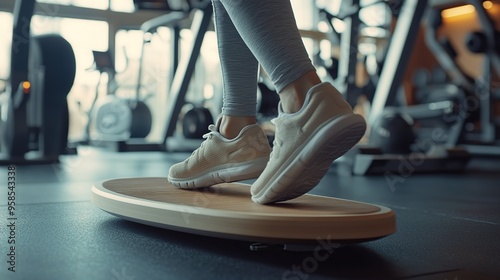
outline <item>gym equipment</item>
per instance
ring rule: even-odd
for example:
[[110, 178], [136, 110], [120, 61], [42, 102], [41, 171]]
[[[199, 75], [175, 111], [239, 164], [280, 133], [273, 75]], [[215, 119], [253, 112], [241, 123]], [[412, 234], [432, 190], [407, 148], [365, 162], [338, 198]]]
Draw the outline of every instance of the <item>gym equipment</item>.
[[[91, 141], [126, 141], [132, 138], [145, 138], [151, 130], [152, 124], [152, 115], [150, 109], [140, 97], [137, 91], [134, 99], [126, 99], [118, 97], [115, 92], [118, 86], [114, 86], [114, 90], [109, 84], [116, 83], [114, 78], [117, 74], [110, 53], [106, 52], [93, 51], [95, 70], [99, 71], [100, 77], [96, 87], [96, 91], [89, 114], [89, 121], [87, 127], [87, 133]], [[99, 97], [99, 90], [102, 76], [105, 72], [108, 75], [109, 81], [105, 97]]]
[[[426, 135], [421, 133], [420, 138], [428, 143], [419, 145], [433, 147], [434, 153], [414, 151], [410, 156], [419, 158], [413, 165], [411, 157], [399, 155], [395, 158], [381, 154], [372, 155], [373, 151], [366, 151], [361, 153], [355, 163], [355, 173], [362, 174], [370, 173], [401, 172], [401, 168], [410, 166], [412, 172], [428, 171], [435, 172], [460, 171], [464, 169], [472, 156], [500, 156], [500, 151], [498, 147], [500, 136], [498, 123], [492, 113], [492, 105], [500, 99], [492, 82], [492, 77], [500, 75], [500, 57], [498, 49], [498, 32], [493, 21], [487, 13], [482, 1], [474, 0], [467, 1], [473, 7], [482, 29], [473, 31], [467, 37], [464, 43], [471, 53], [483, 54], [484, 64], [483, 71], [478, 79], [473, 79], [463, 73], [455, 60], [456, 53], [450, 41], [437, 38], [437, 30], [442, 24], [441, 12], [443, 7], [438, 5], [430, 8], [425, 36], [427, 44], [449, 79], [443, 82], [442, 76], [436, 84], [427, 84], [436, 79], [433, 74], [427, 82], [423, 74], [419, 79], [423, 87], [416, 92], [416, 100], [431, 102], [417, 106], [428, 106], [427, 110], [421, 111], [415, 111], [413, 107], [401, 108], [406, 112], [418, 113], [420, 118], [428, 118], [432, 123], [430, 131], [438, 132], [437, 136], [430, 133]], [[384, 83], [380, 83], [375, 97], [369, 121], [373, 122], [377, 116], [394, 103], [396, 89], [400, 83], [400, 77], [394, 75], [404, 72], [402, 67], [399, 71], [388, 71], [402, 66], [392, 67], [393, 63], [388, 63], [395, 53], [399, 53], [399, 48], [397, 52], [390, 50], [387, 65], [391, 65], [383, 70], [382, 76]], [[446, 8], [455, 5], [463, 5], [462, 1], [450, 1], [445, 4]], [[399, 59], [399, 64], [406, 62], [402, 55]], [[420, 23], [420, 18], [412, 19]], [[419, 119], [419, 125], [425, 122]], [[410, 10], [401, 9], [403, 13]], [[410, 36], [417, 32], [409, 32]], [[436, 122], [438, 117], [441, 122]]]
[[[500, 141], [500, 133], [499, 124], [495, 119], [493, 112], [493, 108], [496, 102], [500, 101], [500, 96], [494, 92], [499, 91], [499, 87], [495, 87], [492, 82], [492, 79], [500, 77], [500, 32], [496, 27], [495, 23], [482, 4], [482, 1], [474, 0], [467, 1], [474, 6], [482, 30], [471, 32], [467, 37], [465, 43], [469, 51], [478, 54], [483, 54], [483, 70], [480, 77], [475, 82], [475, 90], [479, 103], [479, 125], [471, 125], [473, 131], [468, 131], [464, 137], [466, 149], [476, 154], [485, 155], [489, 155], [493, 154], [500, 155], [500, 149], [497, 148]], [[490, 152], [484, 153], [484, 147], [480, 146], [486, 146]]]
[[[167, 151], [192, 150], [200, 144], [201, 139], [187, 139], [174, 134], [179, 123], [181, 110], [187, 103], [185, 99], [189, 84], [193, 75], [195, 67], [200, 51], [204, 36], [209, 27], [210, 22], [213, 11], [210, 0], [162, 0], [158, 1], [154, 0], [133, 0], [137, 9], [145, 9], [164, 10], [168, 14], [149, 20], [141, 25], [141, 30], [146, 33], [152, 31], [161, 26], [166, 26], [170, 28], [172, 32], [172, 42], [170, 51], [170, 55], [172, 79], [168, 93], [169, 99], [166, 105], [168, 117], [166, 122], [166, 126], [162, 141], [158, 143], [139, 141], [136, 139], [115, 142], [115, 150], [119, 152], [132, 151]], [[191, 29], [193, 32], [193, 40], [190, 46], [186, 47], [184, 51], [190, 54], [183, 60], [179, 60], [180, 24], [185, 19], [191, 20]], [[143, 45], [148, 42], [145, 35]], [[140, 67], [139, 80], [141, 76], [142, 70]], [[204, 130], [208, 132], [208, 124]], [[137, 93], [140, 89], [140, 85], [138, 85]]]
[[372, 124], [387, 106], [393, 106], [396, 104], [397, 94], [400, 88], [403, 78], [404, 73], [408, 63], [407, 57], [411, 54], [421, 21], [427, 6], [428, 0], [420, 1], [403, 1], [392, 37], [397, 39], [390, 41], [385, 59], [384, 66], [381, 71], [377, 86], [375, 91], [370, 113], [368, 117], [368, 124]]
[[[145, 48], [146, 44], [150, 43], [150, 34], [156, 31], [160, 26], [166, 26], [170, 28], [171, 32], [170, 57], [170, 74], [171, 72], [170, 82], [172, 82], [179, 63], [180, 22], [188, 17], [191, 10], [198, 4], [193, 2], [189, 3], [181, 1], [174, 2], [170, 1], [163, 1], [161, 9], [168, 11], [168, 14], [154, 18], [143, 23], [140, 28], [144, 35], [141, 49], [140, 62], [136, 92], [136, 99], [139, 99], [142, 86], [143, 64]], [[151, 115], [143, 102], [135, 102], [132, 113], [131, 138], [144, 138], [150, 131], [151, 127], [145, 127], [142, 120], [150, 118]], [[135, 1], [135, 4], [138, 9], [145, 9], [150, 3], [143, 1]], [[129, 147], [133, 146], [138, 146], [138, 143], [123, 143]], [[157, 150], [153, 144], [149, 149]], [[148, 145], [142, 144], [143, 147]], [[160, 150], [164, 150], [161, 146]], [[158, 10], [158, 7], [153, 8]]]
[[[344, 94], [345, 98], [349, 104], [354, 107], [359, 97], [364, 96], [371, 101], [373, 97], [380, 70], [382, 68], [384, 59], [381, 59], [375, 54], [368, 55], [375, 60], [377, 64], [376, 70], [369, 75], [369, 79], [366, 85], [361, 86], [356, 83], [357, 69], [357, 65], [361, 62], [366, 63], [367, 57], [361, 57], [359, 45], [364, 37], [376, 38], [363, 34], [365, 28], [383, 30], [389, 35], [390, 23], [390, 19], [382, 17], [381, 13], [377, 13], [377, 22], [367, 22], [362, 20], [362, 14], [366, 13], [370, 13], [369, 9], [379, 5], [386, 9], [393, 16], [397, 16], [400, 4], [395, 1], [392, 3], [385, 1], [370, 1], [363, 3], [365, 1], [353, 0], [348, 0], [344, 1], [333, 1], [327, 5], [338, 6], [338, 11], [331, 11], [335, 8], [322, 7], [318, 7], [320, 19], [328, 24], [330, 31], [326, 34], [333, 46], [339, 46], [339, 50], [338, 59], [334, 57], [330, 57], [331, 63], [323, 62], [317, 55], [315, 58], [316, 64], [324, 68], [329, 74], [333, 84]], [[346, 25], [341, 33], [336, 30], [333, 21], [340, 20]]]
[[487, 52], [488, 48], [488, 44], [486, 35], [482, 32], [476, 31], [469, 34], [468, 35], [466, 41], [466, 46], [468, 50], [474, 53], [483, 53]]
[[149, 108], [144, 101], [136, 101], [138, 100], [130, 102], [130, 106], [132, 111], [132, 115], [130, 129], [130, 138], [138, 138], [142, 139], [148, 136], [151, 131], [152, 123], [152, 116], [151, 112]]
[[[133, 1], [137, 9], [145, 9], [164, 10], [166, 14], [151, 19], [141, 24], [140, 29], [144, 33], [142, 43], [137, 84], [134, 98], [127, 100], [116, 96], [113, 91], [101, 98], [93, 105], [91, 118], [92, 122], [91, 137], [95, 142], [102, 144], [119, 152], [134, 151], [165, 151], [165, 143], [156, 143], [145, 139], [152, 130], [152, 114], [144, 99], [149, 96], [144, 97], [142, 80], [143, 76], [143, 65], [145, 46], [150, 43], [151, 35], [160, 27], [168, 27], [172, 32], [169, 57], [171, 80], [175, 74], [179, 63], [180, 26], [184, 20], [188, 18], [192, 10], [197, 4], [196, 0], [188, 3], [184, 1]], [[113, 61], [109, 52], [94, 52], [95, 66], [101, 73], [105, 72], [113, 79], [116, 73]]]
[[27, 81], [19, 85], [18, 89], [14, 96], [11, 95], [9, 90], [2, 94], [0, 102], [1, 105], [0, 110], [0, 116], [1, 124], [0, 122], [1, 142], [0, 151], [5, 152], [10, 156], [24, 157], [24, 155], [28, 150], [28, 139], [29, 130], [27, 124], [27, 106], [26, 104], [28, 99], [24, 96], [29, 96], [31, 89], [31, 84]]
[[[419, 105], [405, 106], [395, 106], [397, 93], [402, 81], [402, 77], [412, 45], [427, 5], [426, 1], [405, 1], [398, 19], [393, 37], [399, 40], [391, 40], [385, 65], [382, 71], [368, 119], [373, 135], [371, 140], [375, 142], [375, 146], [358, 147], [357, 153], [353, 153], [352, 166], [353, 173], [357, 175], [380, 174], [401, 174], [406, 175], [425, 172], [458, 172], [464, 170], [470, 159], [470, 154], [462, 148], [456, 146], [463, 134], [463, 129], [465, 121], [473, 116], [467, 114], [469, 98], [472, 86], [467, 78], [455, 66], [453, 58], [456, 53], [450, 42], [437, 39], [436, 30], [441, 24], [441, 13], [429, 13], [426, 37], [427, 43], [436, 56], [443, 68], [436, 68], [429, 71], [422, 69], [416, 72], [413, 78], [416, 88], [415, 99], [421, 101]], [[400, 119], [399, 126], [405, 130], [399, 133], [402, 142], [398, 142], [385, 134], [385, 139], [379, 135], [378, 127], [381, 120], [386, 120], [386, 114], [403, 114], [409, 116], [415, 123], [412, 128], [406, 123]]]
[[100, 73], [91, 107], [88, 113], [88, 120], [86, 128], [87, 136], [90, 141], [122, 141], [128, 139], [130, 136], [129, 130], [131, 121], [131, 113], [125, 100], [118, 98], [110, 88], [112, 86], [107, 85], [107, 91], [105, 97], [99, 97], [99, 89], [101, 84], [102, 76], [107, 73], [109, 84], [115, 83], [114, 78], [116, 72], [109, 52], [102, 52], [93, 50], [94, 62], [94, 68], [88, 70], [96, 70]]
[[[168, 117], [162, 145], [166, 151], [192, 150], [200, 145], [200, 139], [188, 139], [175, 135], [176, 130], [182, 108], [187, 104], [186, 97], [189, 85], [195, 69], [196, 63], [199, 57], [202, 43], [205, 35], [210, 25], [213, 11], [211, 1], [205, 0], [197, 1], [193, 0], [188, 2], [189, 6], [193, 9], [192, 16], [191, 30], [193, 31], [193, 37], [192, 44], [186, 50], [190, 55], [184, 59], [180, 60], [174, 75], [169, 92]], [[204, 130], [208, 133], [208, 125]]]
[[[387, 207], [346, 200], [308, 194], [292, 200], [268, 205], [259, 205], [252, 202], [250, 196], [250, 185], [235, 183], [221, 184], [198, 190], [184, 190], [169, 184], [166, 178], [130, 178], [104, 181], [94, 185], [91, 190], [91, 199], [96, 206], [111, 214], [124, 219], [143, 224], [187, 233], [254, 242], [250, 248], [255, 250], [282, 245], [284, 250], [314, 250], [320, 244], [329, 244], [337, 247], [343, 244], [364, 242], [379, 239], [394, 233], [396, 229], [395, 213]], [[328, 247], [320, 249], [334, 249]]]
[[390, 111], [385, 111], [375, 122], [372, 126], [369, 138], [370, 144], [380, 148], [383, 153], [388, 154], [407, 154], [411, 153], [411, 146], [416, 142], [416, 137], [413, 128], [413, 119], [408, 115], [400, 112]]
[[182, 119], [182, 126], [183, 136], [188, 139], [200, 139], [207, 133], [207, 129], [209, 125], [214, 124], [214, 121], [211, 112], [207, 108], [201, 107], [195, 107], [186, 112]]
[[[452, 99], [460, 112], [456, 123], [453, 129], [454, 139], [453, 145], [457, 145], [471, 154], [485, 156], [500, 155], [498, 147], [500, 136], [498, 125], [492, 113], [492, 106], [496, 101], [500, 100], [491, 81], [494, 75], [492, 71], [496, 71], [496, 77], [500, 76], [499, 32], [495, 29], [495, 25], [483, 6], [482, 1], [471, 0], [466, 2], [474, 6], [475, 13], [482, 28], [481, 31], [472, 31], [463, 43], [470, 52], [477, 54], [483, 54], [484, 62], [483, 71], [480, 77], [475, 79], [469, 77], [462, 72], [455, 60], [456, 54], [451, 43], [446, 40], [436, 40], [436, 30], [442, 23], [441, 13], [442, 7], [435, 7], [429, 11], [429, 25], [426, 34], [426, 41], [428, 46], [434, 54], [440, 65], [451, 80], [441, 84], [441, 95], [437, 88], [432, 91], [435, 96], [449, 95], [448, 92], [459, 91]], [[453, 6], [453, 0], [446, 7]], [[417, 97], [423, 95], [417, 91]], [[462, 2], [456, 1], [459, 6]], [[431, 96], [427, 92], [427, 97]]]
[[0, 129], [1, 163], [36, 163], [55, 162], [61, 154], [67, 153], [67, 141], [69, 121], [68, 107], [66, 97], [73, 84], [76, 68], [75, 58], [71, 45], [59, 35], [52, 35], [30, 36], [30, 24], [36, 1], [32, 0], [20, 1], [15, 2], [13, 40], [11, 52], [11, 74], [7, 90], [2, 94], [0, 106]]
[[270, 82], [264, 80], [258, 83], [258, 100], [257, 109], [258, 119], [268, 119], [273, 118], [278, 116], [278, 106], [280, 101], [279, 96], [272, 86], [269, 85]]

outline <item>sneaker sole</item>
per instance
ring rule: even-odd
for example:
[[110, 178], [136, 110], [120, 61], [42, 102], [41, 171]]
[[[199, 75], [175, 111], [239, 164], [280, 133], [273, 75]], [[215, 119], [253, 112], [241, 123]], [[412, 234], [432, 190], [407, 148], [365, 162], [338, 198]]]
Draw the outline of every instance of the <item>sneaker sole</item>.
[[360, 141], [366, 131], [366, 123], [363, 117], [354, 114], [350, 114], [336, 118], [320, 128], [290, 157], [291, 163], [285, 163], [276, 174], [280, 174], [270, 180], [267, 184], [260, 192], [253, 195], [252, 199], [255, 203], [264, 204], [289, 200], [300, 196], [306, 193], [316, 186], [324, 176], [329, 169], [333, 161], [344, 154]]
[[175, 178], [168, 176], [168, 181], [172, 184], [183, 189], [193, 189], [211, 186], [216, 184], [233, 182], [257, 178], [263, 171], [268, 161], [268, 157], [251, 161], [234, 166], [234, 164], [225, 166], [219, 166], [216, 168], [202, 174], [188, 178]]

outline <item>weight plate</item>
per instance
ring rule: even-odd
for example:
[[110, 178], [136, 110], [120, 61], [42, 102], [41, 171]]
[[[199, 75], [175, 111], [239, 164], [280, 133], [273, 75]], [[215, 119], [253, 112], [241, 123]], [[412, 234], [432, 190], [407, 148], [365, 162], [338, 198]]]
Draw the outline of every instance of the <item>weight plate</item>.
[[142, 101], [137, 101], [139, 102], [135, 102], [135, 106], [132, 106], [131, 112], [132, 114], [130, 130], [130, 138], [144, 138], [150, 133], [152, 126], [152, 115], [150, 110], [148, 106]]
[[130, 128], [132, 115], [131, 116], [131, 111], [126, 101], [122, 100], [117, 97], [111, 95], [97, 102], [95, 108], [95, 113], [93, 118], [93, 122], [95, 122], [95, 129], [98, 134], [105, 135], [120, 135], [128, 132]]
[[204, 134], [208, 132], [208, 126], [213, 123], [213, 118], [210, 112], [207, 108], [201, 107], [197, 107], [188, 111], [184, 116], [182, 125], [183, 129], [183, 134], [185, 138], [192, 139], [200, 139]]

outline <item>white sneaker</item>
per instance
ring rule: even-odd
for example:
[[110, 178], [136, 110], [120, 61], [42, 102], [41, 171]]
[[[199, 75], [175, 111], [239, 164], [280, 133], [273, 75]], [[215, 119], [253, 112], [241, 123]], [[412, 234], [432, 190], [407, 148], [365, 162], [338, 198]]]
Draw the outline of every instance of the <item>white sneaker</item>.
[[193, 152], [190, 157], [183, 161], [172, 166], [169, 171], [168, 179], [172, 184], [181, 188], [185, 188], [189, 189], [209, 186], [221, 183], [238, 181], [257, 178], [263, 171], [269, 158], [271, 150], [268, 140], [266, 136], [258, 124], [250, 125], [243, 128], [237, 137], [233, 139], [228, 139], [222, 136], [219, 132], [221, 118], [216, 125], [209, 125], [210, 132], [204, 136], [205, 140], [198, 149]]
[[276, 127], [275, 141], [269, 162], [261, 175], [251, 187], [252, 199], [256, 203], [265, 204], [292, 199], [302, 195], [315, 187], [326, 173], [334, 160], [343, 155], [359, 141], [365, 133], [366, 125], [364, 118], [353, 113], [352, 109], [339, 92], [330, 83], [322, 83], [311, 88], [307, 94], [303, 108], [298, 112], [291, 114], [284, 113], [280, 104], [278, 117], [272, 121]]

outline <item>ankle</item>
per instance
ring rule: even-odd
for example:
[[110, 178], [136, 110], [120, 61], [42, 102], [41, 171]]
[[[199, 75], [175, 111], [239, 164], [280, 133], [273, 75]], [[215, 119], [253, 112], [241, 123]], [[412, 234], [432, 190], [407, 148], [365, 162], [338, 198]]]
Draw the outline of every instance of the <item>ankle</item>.
[[282, 108], [285, 113], [294, 113], [300, 110], [304, 104], [305, 98], [309, 89], [318, 84], [322, 81], [314, 70], [305, 74], [283, 88], [279, 93]]
[[229, 139], [233, 139], [237, 137], [243, 128], [249, 125], [256, 124], [257, 122], [255, 116], [231, 116], [223, 115], [220, 126], [219, 131], [225, 138]]

